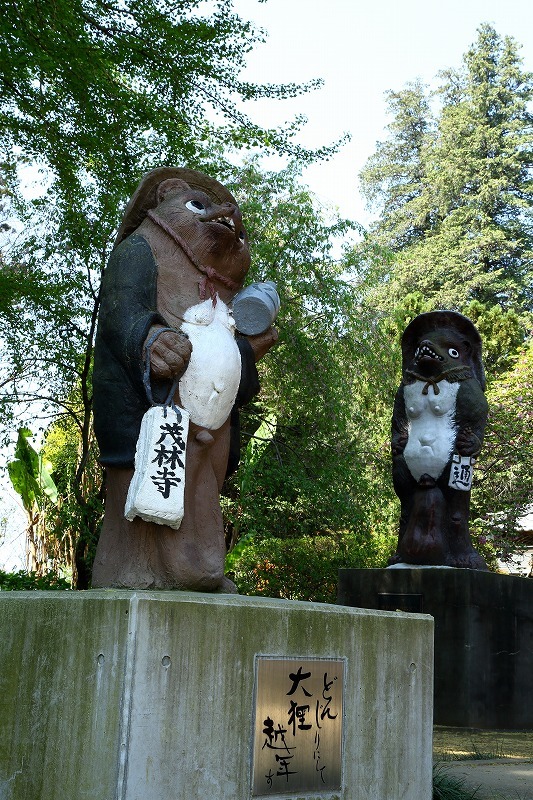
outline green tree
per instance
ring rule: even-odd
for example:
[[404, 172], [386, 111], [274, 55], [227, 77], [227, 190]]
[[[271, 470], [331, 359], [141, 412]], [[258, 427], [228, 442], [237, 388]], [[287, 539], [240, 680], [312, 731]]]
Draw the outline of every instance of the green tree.
[[[102, 478], [102, 471], [98, 461], [98, 450], [92, 427], [86, 445], [72, 416], [63, 414], [55, 419], [47, 429], [43, 445], [43, 453], [53, 467], [53, 475], [58, 491], [58, 503], [52, 507], [48, 506], [46, 520], [46, 533], [48, 542], [52, 543], [56, 552], [61, 554], [60, 563], [72, 576], [73, 584], [79, 588], [89, 586], [93, 561], [104, 509], [105, 487]], [[82, 466], [81, 455], [87, 453]]]
[[487, 305], [473, 299], [463, 310], [466, 316], [474, 322], [482, 338], [483, 346], [483, 359], [489, 385], [512, 367], [527, 335], [532, 331], [533, 319], [529, 313], [520, 314], [513, 309], [504, 310], [500, 305]]
[[242, 147], [262, 146], [275, 151], [297, 152], [302, 159], [311, 155], [290, 142], [302, 120], [296, 119], [283, 130], [263, 130], [248, 117], [237, 100], [292, 97], [319, 84], [314, 80], [305, 85], [256, 85], [239, 79], [248, 53], [264, 36], [234, 12], [232, 0], [216, 0], [206, 15], [199, 0], [145, 0], [141, 3], [130, 0], [74, 0], [18, 0], [2, 4], [0, 19], [0, 123], [3, 149], [10, 152], [16, 147], [25, 159], [49, 166], [59, 196], [73, 215], [84, 212], [83, 197], [89, 181], [102, 192], [101, 205], [114, 207], [117, 197], [125, 198], [141, 172], [154, 165], [179, 161], [193, 167], [210, 165], [212, 141]]
[[516, 548], [517, 522], [531, 504], [533, 495], [533, 410], [531, 402], [531, 393], [533, 389], [533, 342], [531, 339], [521, 348], [509, 370], [490, 384], [487, 394], [490, 412], [484, 445], [478, 466], [478, 476], [473, 499], [473, 514], [478, 532], [484, 539], [488, 539], [493, 549], [499, 556], [504, 558]]
[[[58, 417], [75, 439], [76, 459], [68, 461], [69, 477], [63, 475], [65, 491], [74, 497], [82, 519], [72, 528], [78, 587], [87, 586], [87, 560], [94, 543], [94, 484], [98, 470], [86, 480], [86, 469], [93, 463], [91, 367], [101, 277], [123, 206], [143, 173], [154, 166], [183, 164], [219, 175], [227, 168], [229, 150], [259, 147], [265, 152], [297, 155], [302, 162], [331, 153], [331, 147], [313, 153], [297, 146], [292, 139], [304, 120], [297, 119], [278, 130], [261, 130], [243, 110], [245, 102], [259, 98], [284, 99], [319, 85], [316, 80], [304, 85], [253, 85], [239, 78], [248, 51], [264, 36], [234, 12], [231, 0], [218, 0], [205, 15], [198, 0], [148, 0], [144, 1], [50, 0], [40, 3], [20, 0], [2, 5], [0, 17], [0, 143], [2, 202], [8, 221], [0, 257], [1, 321], [0, 416], [8, 432], [15, 419], [41, 418], [43, 425]], [[39, 168], [39, 190], [28, 198], [19, 184], [26, 164]]]
[[349, 567], [370, 568], [385, 564], [389, 549], [385, 538], [371, 537], [351, 531], [325, 535], [307, 536], [285, 540], [276, 538], [254, 539], [237, 560], [232, 575], [241, 593], [245, 594], [307, 601], [335, 603], [337, 597], [338, 575], [339, 569]]
[[13, 487], [20, 497], [27, 516], [28, 570], [43, 576], [54, 563], [56, 554], [50, 546], [46, 533], [45, 510], [47, 503], [57, 504], [58, 492], [51, 473], [52, 466], [41, 453], [37, 452], [28, 441], [32, 436], [32, 432], [26, 428], [21, 428], [18, 433], [17, 443], [13, 460], [8, 463], [8, 471]]
[[[375, 293], [389, 309], [408, 292], [420, 291], [437, 306], [459, 308], [474, 300], [506, 308], [531, 309], [532, 299], [531, 267], [533, 236], [530, 220], [533, 195], [531, 172], [533, 145], [532, 118], [528, 105], [533, 95], [533, 76], [522, 69], [518, 45], [509, 37], [502, 39], [489, 24], [480, 26], [477, 41], [465, 55], [461, 69], [441, 72], [441, 84], [436, 94], [441, 104], [434, 127], [421, 95], [408, 91], [397, 93], [390, 141], [380, 146], [363, 173], [363, 189], [370, 199], [380, 198], [383, 211], [369, 237], [395, 251], [394, 267], [387, 285]], [[407, 167], [402, 166], [402, 153], [408, 149]], [[411, 123], [413, 118], [419, 119], [414, 129]]]
[[390, 91], [385, 94], [388, 113], [393, 117], [387, 128], [390, 134], [388, 139], [377, 143], [376, 150], [359, 175], [361, 188], [371, 207], [383, 210], [375, 237], [391, 249], [400, 250], [420, 240], [431, 227], [433, 220], [426, 203], [426, 148], [431, 144], [434, 134], [434, 122], [429, 101], [423, 85], [418, 81], [397, 92]]
[[[348, 553], [353, 565], [362, 564], [363, 552], [384, 564], [390, 547], [392, 491], [381, 484], [382, 447], [388, 448], [388, 432], [385, 443], [380, 421], [374, 426], [376, 405], [393, 403], [395, 371], [388, 342], [360, 306], [358, 281], [348, 258], [334, 256], [335, 241], [357, 226], [320, 207], [311, 194], [298, 183], [298, 170], [293, 164], [280, 173], [262, 173], [252, 161], [239, 177], [244, 195], [243, 209], [253, 245], [251, 279], [275, 279], [282, 302], [278, 323], [280, 334], [279, 345], [260, 364], [262, 390], [259, 400], [243, 414], [243, 439], [257, 435], [263, 447], [252, 450], [226, 489], [225, 509], [228, 522], [228, 536], [234, 543], [236, 530], [247, 547], [237, 547], [238, 558], [229, 558], [239, 586], [248, 592], [256, 574], [258, 587], [265, 575], [251, 562], [282, 570], [281, 564], [312, 548], [314, 539], [322, 553], [329, 549], [331, 566]], [[304, 591], [287, 582], [285, 596]], [[319, 596], [309, 582], [308, 599]], [[263, 560], [271, 542], [271, 559]], [[371, 386], [383, 389], [379, 399]]]
[[[4, 442], [8, 439], [11, 420], [39, 420], [42, 431], [56, 417], [68, 421], [75, 439], [76, 463], [72, 463], [71, 487], [76, 499], [80, 520], [71, 530], [73, 537], [82, 539], [92, 512], [92, 504], [83, 488], [85, 470], [92, 457], [92, 396], [91, 383], [92, 353], [99, 302], [99, 280], [106, 258], [108, 245], [103, 233], [95, 224], [92, 244], [76, 242], [67, 234], [50, 207], [35, 208], [32, 217], [35, 227], [25, 229], [6, 252], [0, 275], [0, 285], [5, 291], [0, 311], [3, 326], [0, 344], [2, 359], [0, 370], [0, 414], [4, 424]], [[73, 565], [75, 580], [79, 579], [80, 587], [88, 587], [83, 562]], [[47, 518], [56, 514], [50, 507], [45, 510]], [[43, 536], [51, 533], [45, 521]], [[71, 548], [62, 546], [62, 552], [69, 554]], [[66, 542], [70, 538], [65, 530]]]

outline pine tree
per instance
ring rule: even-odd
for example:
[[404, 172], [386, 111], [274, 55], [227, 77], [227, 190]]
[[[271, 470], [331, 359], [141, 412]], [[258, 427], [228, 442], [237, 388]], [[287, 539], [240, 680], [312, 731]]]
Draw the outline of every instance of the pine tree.
[[425, 149], [432, 140], [433, 122], [428, 98], [423, 85], [415, 81], [399, 92], [389, 91], [387, 95], [387, 108], [393, 119], [388, 128], [390, 139], [377, 143], [377, 151], [368, 161], [360, 176], [361, 189], [368, 200], [370, 206], [377, 206], [386, 201], [379, 227], [379, 239], [393, 249], [401, 249], [421, 239], [432, 223], [425, 207]]
[[[398, 302], [407, 293], [419, 290], [436, 305], [459, 308], [471, 300], [521, 309], [533, 307], [532, 271], [533, 229], [531, 224], [533, 141], [532, 117], [527, 106], [533, 95], [533, 75], [522, 70], [518, 45], [510, 38], [501, 38], [490, 25], [481, 25], [476, 42], [464, 57], [461, 69], [443, 71], [439, 90], [442, 106], [434, 130], [425, 115], [425, 133], [420, 147], [411, 149], [418, 161], [402, 169], [402, 139], [416, 143], [402, 109], [398, 109], [391, 129], [395, 135], [388, 147], [379, 146], [374, 161], [381, 155], [381, 176], [388, 174], [387, 182], [367, 167], [363, 174], [363, 185], [370, 199], [377, 194], [383, 203], [382, 214], [369, 237], [392, 249], [397, 255], [393, 278], [381, 298], [387, 304]], [[406, 173], [420, 177], [414, 195], [398, 192], [396, 187], [410, 184], [405, 178]]]
[[[362, 174], [362, 185], [369, 200], [380, 202], [380, 216], [359, 248], [359, 256], [366, 271], [366, 304], [372, 308], [395, 350], [405, 325], [420, 312], [444, 307], [461, 311], [474, 321], [482, 335], [491, 411], [478, 467], [479, 479], [472, 496], [472, 529], [482, 550], [484, 536], [492, 543], [492, 557], [511, 543], [517, 517], [531, 501], [532, 493], [529, 445], [531, 424], [527, 396], [530, 387], [531, 315], [533, 308], [533, 179], [533, 118], [529, 109], [533, 93], [533, 75], [523, 70], [518, 44], [510, 38], [501, 38], [489, 24], [479, 27], [477, 40], [464, 56], [461, 68], [440, 73], [440, 88], [426, 99], [407, 90], [390, 96], [403, 100], [389, 106], [394, 115], [388, 142], [381, 143]], [[422, 113], [416, 130], [410, 123], [417, 108]], [[428, 110], [435, 108], [434, 122]]]

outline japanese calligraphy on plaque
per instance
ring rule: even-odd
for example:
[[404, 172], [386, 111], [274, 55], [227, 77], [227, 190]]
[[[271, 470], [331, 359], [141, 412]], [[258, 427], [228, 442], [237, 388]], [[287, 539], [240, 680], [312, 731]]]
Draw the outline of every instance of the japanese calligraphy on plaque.
[[343, 704], [345, 659], [282, 659], [259, 655], [256, 659], [253, 758], [253, 797], [310, 791], [315, 792], [340, 790], [342, 781]]
[[472, 485], [474, 458], [469, 456], [461, 456], [457, 454], [453, 454], [450, 470], [449, 487], [464, 491], [470, 491]]

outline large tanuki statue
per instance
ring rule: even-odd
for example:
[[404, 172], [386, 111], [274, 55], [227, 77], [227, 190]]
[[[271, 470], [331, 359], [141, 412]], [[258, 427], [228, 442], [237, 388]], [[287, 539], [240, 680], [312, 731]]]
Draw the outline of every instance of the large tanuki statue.
[[[105, 515], [93, 569], [93, 587], [170, 588], [231, 592], [235, 587], [224, 575], [225, 544], [219, 493], [227, 471], [235, 468], [238, 455], [238, 408], [251, 399], [259, 388], [255, 363], [278, 338], [274, 328], [254, 337], [235, 337], [234, 324], [228, 305], [242, 285], [250, 263], [248, 241], [236, 200], [219, 182], [190, 169], [161, 168], [147, 174], [129, 203], [103, 279], [94, 368], [94, 423], [102, 463], [106, 469], [107, 491]], [[133, 470], [142, 419], [152, 405], [165, 415], [147, 472], [153, 484], [152, 489], [162, 503], [181, 490], [182, 518], [165, 525], [165, 518], [137, 514], [135, 509], [124, 516]]]
[[485, 381], [481, 355], [481, 339], [472, 322], [460, 314], [450, 311], [436, 311], [419, 315], [407, 326], [402, 337], [403, 379], [396, 396], [392, 422], [393, 486], [401, 501], [401, 515], [397, 550], [390, 564], [437, 565], [487, 570], [484, 560], [473, 548], [469, 532], [469, 511], [473, 466], [481, 448], [488, 409], [484, 393]]

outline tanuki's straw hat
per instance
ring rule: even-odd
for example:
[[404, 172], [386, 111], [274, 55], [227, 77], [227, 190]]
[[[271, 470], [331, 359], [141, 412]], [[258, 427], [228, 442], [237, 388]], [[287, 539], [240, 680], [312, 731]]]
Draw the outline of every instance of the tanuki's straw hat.
[[157, 204], [157, 188], [161, 182], [173, 178], [184, 180], [191, 188], [203, 191], [217, 204], [229, 203], [237, 205], [236, 200], [224, 186], [214, 179], [198, 171], [185, 168], [161, 167], [150, 171], [144, 175], [127, 206], [113, 246], [115, 247], [138, 227], [144, 219], [148, 210], [154, 208]]

